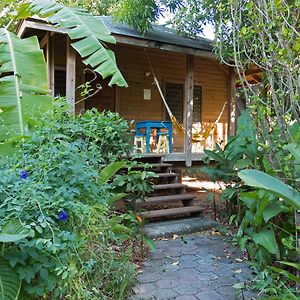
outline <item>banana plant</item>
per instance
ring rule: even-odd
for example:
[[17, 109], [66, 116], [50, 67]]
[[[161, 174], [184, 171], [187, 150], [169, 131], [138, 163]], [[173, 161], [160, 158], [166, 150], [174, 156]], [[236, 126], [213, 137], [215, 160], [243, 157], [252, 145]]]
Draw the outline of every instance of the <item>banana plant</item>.
[[42, 112], [50, 108], [52, 101], [48, 87], [46, 66], [43, 54], [39, 47], [38, 38], [32, 37], [22, 40], [14, 34], [5, 29], [0, 29], [0, 119], [1, 123], [0, 130], [0, 141], [9, 140], [15, 137], [21, 137], [25, 135], [25, 127], [32, 116], [32, 111], [35, 110]]
[[33, 14], [45, 19], [49, 23], [56, 25], [64, 29], [70, 38], [70, 39], [74, 41], [71, 45], [84, 59], [83, 61], [86, 65], [90, 65], [94, 71], [98, 73], [104, 78], [111, 76], [109, 87], [115, 84], [122, 87], [126, 87], [128, 86], [117, 66], [114, 52], [110, 50], [106, 47], [105, 43], [115, 44], [117, 42], [105, 25], [102, 20], [91, 15], [87, 10], [80, 8], [69, 7], [47, 0], [34, 0], [28, 4], [29, 14]]
[[18, 275], [12, 268], [8, 262], [3, 258], [4, 254], [5, 244], [8, 243], [16, 242], [27, 237], [29, 234], [28, 230], [17, 220], [12, 220], [5, 224], [0, 231], [0, 245], [2, 248], [0, 258], [0, 300], [15, 300], [19, 298], [21, 287], [21, 281]]
[[[43, 54], [39, 47], [38, 41], [36, 37], [32, 37], [28, 39], [21, 39], [9, 31], [5, 28], [0, 29], [0, 155], [6, 155], [12, 152], [12, 145], [16, 140], [24, 137], [28, 122], [32, 116], [33, 111], [43, 112], [51, 107], [52, 98], [49, 92], [46, 64]], [[115, 84], [122, 87], [127, 87], [127, 83], [116, 65], [116, 61], [114, 53], [106, 47], [106, 43], [116, 44], [116, 41], [104, 24], [99, 18], [93, 16], [83, 9], [71, 7], [67, 7], [49, 0], [34, 0], [26, 3], [21, 3], [17, 9], [17, 18], [20, 19], [36, 15], [42, 18], [47, 22], [63, 28], [73, 42], [71, 45], [82, 57], [85, 64], [91, 66], [95, 72], [99, 73], [104, 78], [111, 77], [109, 84], [111, 86]], [[9, 4], [11, 0], [5, 0], [0, 8], [5, 4]]]

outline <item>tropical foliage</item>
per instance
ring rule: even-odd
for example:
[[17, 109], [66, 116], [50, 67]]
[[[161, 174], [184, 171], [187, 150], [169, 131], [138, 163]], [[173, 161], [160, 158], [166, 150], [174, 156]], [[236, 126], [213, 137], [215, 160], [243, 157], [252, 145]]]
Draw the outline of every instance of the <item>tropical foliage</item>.
[[22, 40], [6, 29], [0, 29], [0, 53], [1, 51], [0, 62], [1, 85], [0, 92], [0, 115], [1, 121], [0, 134], [1, 140], [7, 140], [15, 136], [24, 136], [26, 123], [30, 120], [33, 107], [39, 111], [44, 111], [50, 108], [52, 101], [48, 87], [46, 66], [44, 62], [44, 57], [42, 52], [39, 48], [39, 44], [36, 37], [32, 37]]
[[[296, 274], [298, 266], [296, 261], [298, 251], [295, 238], [297, 231], [294, 220], [294, 212], [300, 209], [300, 193], [294, 188], [274, 177], [275, 173], [262, 148], [249, 113], [246, 109], [239, 118], [236, 136], [232, 137], [223, 150], [218, 144], [215, 151], [205, 151], [209, 158], [216, 162], [214, 168], [206, 167], [202, 169], [215, 181], [221, 181], [225, 182], [226, 187], [221, 196], [220, 200], [225, 202], [230, 222], [238, 226], [236, 240], [242, 250], [246, 251], [250, 264], [257, 273], [254, 287], [268, 294], [278, 295], [282, 297], [289, 296], [293, 299], [297, 296], [292, 296], [293, 291], [291, 282], [298, 282]], [[291, 150], [290, 161], [298, 164], [299, 147], [294, 144], [287, 144], [286, 148]], [[290, 280], [290, 287], [288, 284], [286, 280]], [[296, 173], [298, 179], [300, 174]]]
[[[14, 156], [0, 161], [1, 178], [0, 183], [0, 243], [2, 247], [0, 276], [1, 286], [6, 299], [16, 299], [20, 292], [20, 299], [41, 299], [47, 297], [53, 299], [67, 298], [72, 299], [124, 299], [134, 277], [134, 268], [130, 261], [132, 257], [133, 242], [125, 245], [124, 241], [133, 241], [138, 237], [152, 246], [151, 241], [141, 235], [142, 219], [137, 220], [135, 213], [117, 214], [111, 212], [110, 208], [118, 200], [126, 196], [125, 189], [115, 189], [113, 175], [130, 162], [116, 161], [116, 157], [129, 145], [127, 123], [115, 114], [90, 111], [80, 116], [74, 116], [62, 102], [56, 102], [53, 110], [43, 114], [37, 124], [32, 128], [30, 138], [18, 143], [18, 150]], [[114, 146], [106, 122], [110, 118], [119, 134]], [[92, 137], [90, 128], [92, 124], [97, 124]], [[113, 147], [109, 148], [105, 145], [109, 139]]]
[[[32, 111], [44, 111], [48, 109], [51, 104], [50, 92], [48, 89], [48, 83], [45, 60], [36, 37], [32, 37], [28, 39], [21, 39], [6, 29], [1, 29], [0, 34], [0, 49], [1, 53], [0, 64], [0, 78], [1, 82], [0, 93], [0, 119], [1, 123], [0, 134], [0, 146], [2, 146], [1, 155], [9, 153], [11, 144], [18, 138], [24, 138], [26, 126], [32, 117]], [[21, 3], [17, 9], [17, 14], [16, 18], [26, 18], [32, 15], [38, 15], [54, 25], [59, 26], [65, 30], [73, 42], [72, 47], [84, 58], [84, 62], [89, 65], [104, 78], [111, 76], [110, 85], [116, 84], [120, 86], [127, 86], [126, 82], [116, 65], [114, 53], [108, 49], [105, 43], [115, 43], [115, 39], [110, 34], [101, 20], [93, 17], [85, 9], [67, 7], [47, 0], [36, 0], [26, 3]]]
[[[216, 161], [216, 167], [207, 171], [214, 180], [225, 180], [227, 187], [222, 196], [231, 214], [231, 221], [235, 221], [239, 228], [237, 237], [242, 248], [246, 249], [254, 267], [259, 272], [258, 278], [263, 279], [257, 287], [269, 294], [279, 294], [289, 289], [283, 280], [284, 276], [296, 282], [295, 271], [299, 266], [296, 261], [299, 250], [295, 238], [297, 234], [294, 215], [299, 219], [297, 212], [299, 208], [299, 128], [300, 124], [299, 111], [299, 63], [300, 29], [299, 25], [300, 5], [299, 0], [285, 1], [228, 1], [224, 0], [214, 1], [209, 0], [201, 1], [178, 0], [149, 2], [148, 13], [143, 14], [143, 5], [125, 6], [121, 3], [133, 3], [135, 0], [128, 0], [120, 3], [119, 18], [142, 30], [150, 29], [150, 22], [156, 19], [160, 8], [167, 7], [173, 8], [175, 14], [171, 24], [185, 34], [194, 35], [200, 32], [205, 24], [210, 23], [214, 25], [216, 34], [215, 53], [221, 62], [235, 68], [240, 86], [239, 101], [244, 101], [249, 108], [248, 118], [252, 119], [251, 128], [248, 122], [244, 122], [245, 114], [241, 116], [238, 132], [223, 149], [219, 146], [212, 152], [206, 151], [207, 155]], [[263, 74], [263, 81], [257, 80], [259, 84], [251, 85], [247, 80], [248, 69], [254, 66]], [[278, 260], [289, 260], [293, 263], [279, 264]], [[288, 290], [288, 296], [284, 295], [278, 297], [295, 298]], [[245, 169], [254, 169], [256, 170], [242, 171]], [[240, 176], [246, 182], [241, 181]]]
[[[126, 160], [126, 156], [131, 150], [130, 125], [116, 114], [109, 112], [100, 113], [94, 109], [80, 116], [72, 115], [68, 106], [62, 101], [54, 102], [50, 94], [44, 57], [39, 47], [37, 38], [21, 39], [4, 27], [0, 32], [0, 154], [5, 157], [0, 160], [1, 177], [0, 182], [0, 299], [125, 299], [134, 275], [134, 266], [131, 262], [137, 239], [142, 247], [144, 240], [151, 249], [153, 243], [142, 234], [143, 219], [136, 212], [120, 213], [112, 213], [111, 209], [115, 202], [127, 196], [127, 188], [114, 183], [114, 176], [118, 172], [124, 173], [132, 162]], [[63, 28], [73, 41], [72, 45], [91, 67], [104, 78], [111, 76], [110, 84], [127, 85], [116, 65], [114, 54], [107, 48], [106, 43], [116, 43], [100, 20], [94, 18], [84, 9], [66, 7], [51, 1], [42, 0], [17, 3], [13, 1], [1, 2], [1, 9], [7, 5], [17, 9], [16, 18], [26, 18], [33, 14], [38, 15], [54, 25]], [[136, 171], [133, 177], [129, 174], [117, 175], [132, 183], [143, 181], [143, 185], [134, 191], [143, 194], [145, 190], [151, 190], [150, 173]]]

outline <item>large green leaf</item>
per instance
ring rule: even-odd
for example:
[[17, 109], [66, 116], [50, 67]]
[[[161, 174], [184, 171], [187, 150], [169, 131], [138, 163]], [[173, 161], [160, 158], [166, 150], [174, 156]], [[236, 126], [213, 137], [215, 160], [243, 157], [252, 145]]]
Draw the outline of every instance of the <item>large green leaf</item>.
[[17, 220], [12, 220], [5, 224], [0, 231], [0, 242], [5, 243], [14, 242], [22, 239], [27, 237], [29, 235], [29, 231]]
[[101, 170], [100, 174], [100, 178], [101, 182], [105, 183], [115, 175], [117, 171], [121, 169], [125, 164], [126, 163], [122, 161], [120, 162], [113, 162], [111, 163], [103, 169]]
[[267, 208], [266, 206], [262, 212], [265, 223], [266, 223], [272, 218], [276, 216], [285, 210], [285, 209], [286, 208], [279, 204], [281, 203], [275, 202], [277, 203], [272, 203], [267, 206]]
[[234, 143], [239, 143], [243, 145], [243, 149], [246, 156], [252, 160], [253, 160], [257, 157], [258, 153], [258, 148], [257, 143], [256, 134], [252, 118], [251, 117], [249, 110], [244, 110], [238, 119], [237, 124], [237, 134], [236, 132], [237, 139]]
[[300, 193], [288, 185], [277, 179], [271, 176], [260, 171], [254, 170], [243, 170], [238, 172], [238, 176], [248, 185], [254, 187], [266, 190], [286, 200], [294, 209], [299, 210], [300, 208]]
[[280, 263], [285, 265], [290, 266], [300, 271], [300, 265], [299, 263], [295, 263], [286, 261], [277, 261]]
[[26, 125], [33, 116], [33, 111], [42, 112], [51, 107], [52, 101], [48, 87], [48, 82], [46, 66], [43, 54], [39, 47], [38, 41], [36, 37], [32, 37], [27, 39], [22, 40], [12, 33], [5, 29], [0, 29], [0, 143], [15, 137], [24, 135]]
[[294, 143], [287, 144], [289, 145], [284, 146], [284, 149], [288, 150], [294, 157], [294, 162], [295, 170], [298, 176], [300, 176], [300, 149], [298, 145]]
[[0, 257], [0, 300], [16, 300], [18, 299], [21, 287], [21, 282], [19, 279], [18, 275], [11, 267], [7, 261]]
[[208, 155], [210, 157], [216, 161], [220, 163], [226, 164], [226, 160], [222, 155], [221, 157], [221, 153], [218, 153], [214, 151], [208, 150], [204, 150], [204, 153]]
[[118, 201], [126, 197], [128, 195], [125, 193], [118, 193], [113, 195], [107, 200], [107, 204], [112, 205], [113, 205]]
[[273, 254], [278, 255], [279, 252], [275, 237], [274, 231], [269, 229], [265, 229], [257, 233], [256, 232], [253, 236], [253, 241], [257, 244], [262, 246], [269, 252]]
[[48, 0], [33, 0], [29, 7], [30, 11], [46, 19], [46, 21], [59, 26], [65, 30], [73, 42], [72, 47], [84, 58], [83, 62], [87, 65], [89, 65], [104, 78], [111, 76], [109, 86], [115, 84], [119, 86], [126, 87], [128, 86], [117, 66], [114, 53], [106, 47], [105, 42], [115, 44], [116, 42], [114, 38], [106, 27], [102, 20], [91, 15], [88, 11], [81, 8], [67, 7]]

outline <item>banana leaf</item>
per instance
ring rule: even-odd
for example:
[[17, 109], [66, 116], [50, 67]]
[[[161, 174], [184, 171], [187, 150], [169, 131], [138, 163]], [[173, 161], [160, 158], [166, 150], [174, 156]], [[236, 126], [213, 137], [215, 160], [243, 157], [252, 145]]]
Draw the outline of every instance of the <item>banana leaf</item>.
[[[21, 39], [12, 33], [5, 29], [0, 29], [0, 141], [3, 147], [7, 145], [7, 141], [17, 136], [24, 136], [27, 123], [33, 118], [34, 112], [40, 113], [49, 109], [52, 104], [52, 99], [48, 86], [48, 82], [46, 66], [43, 54], [39, 47], [38, 41], [36, 37]], [[0, 155], [4, 153], [0, 150]]]
[[126, 87], [128, 86], [123, 76], [117, 67], [114, 52], [108, 49], [105, 43], [116, 44], [115, 38], [114, 38], [101, 19], [91, 15], [87, 10], [75, 7], [69, 7], [47, 0], [33, 0], [28, 7], [31, 13], [35, 14], [43, 18], [48, 22], [56, 26], [63, 28], [69, 36], [72, 41], [71, 45], [80, 55], [82, 57], [85, 64], [91, 66], [95, 72], [99, 73], [103, 78], [112, 77], [109, 83], [109, 87], [115, 84], [122, 87]]
[[0, 231], [0, 242], [5, 243], [15, 242], [25, 238], [29, 235], [29, 230], [22, 225], [20, 221], [16, 220], [11, 220], [3, 226], [3, 227]]
[[0, 300], [17, 300], [19, 297], [21, 286], [21, 282], [19, 279], [18, 275], [11, 267], [8, 262], [3, 259], [4, 258], [0, 257]]

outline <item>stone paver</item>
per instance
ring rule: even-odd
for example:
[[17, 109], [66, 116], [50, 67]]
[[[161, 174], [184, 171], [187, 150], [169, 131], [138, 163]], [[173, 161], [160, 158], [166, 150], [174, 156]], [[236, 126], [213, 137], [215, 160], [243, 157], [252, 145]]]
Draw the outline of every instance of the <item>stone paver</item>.
[[223, 236], [210, 236], [198, 234], [196, 235], [187, 235], [182, 238], [156, 241], [157, 250], [149, 254], [143, 266], [142, 273], [137, 276], [137, 284], [132, 288], [133, 295], [126, 299], [131, 300], [167, 300], [171, 299], [178, 300], [226, 300], [245, 299], [243, 300], [257, 299], [255, 293], [251, 292], [244, 292], [244, 298], [238, 295], [236, 290], [232, 286], [237, 283], [251, 280], [252, 276], [251, 272], [246, 263], [235, 259], [241, 257], [241, 253], [231, 245], [227, 238]]

